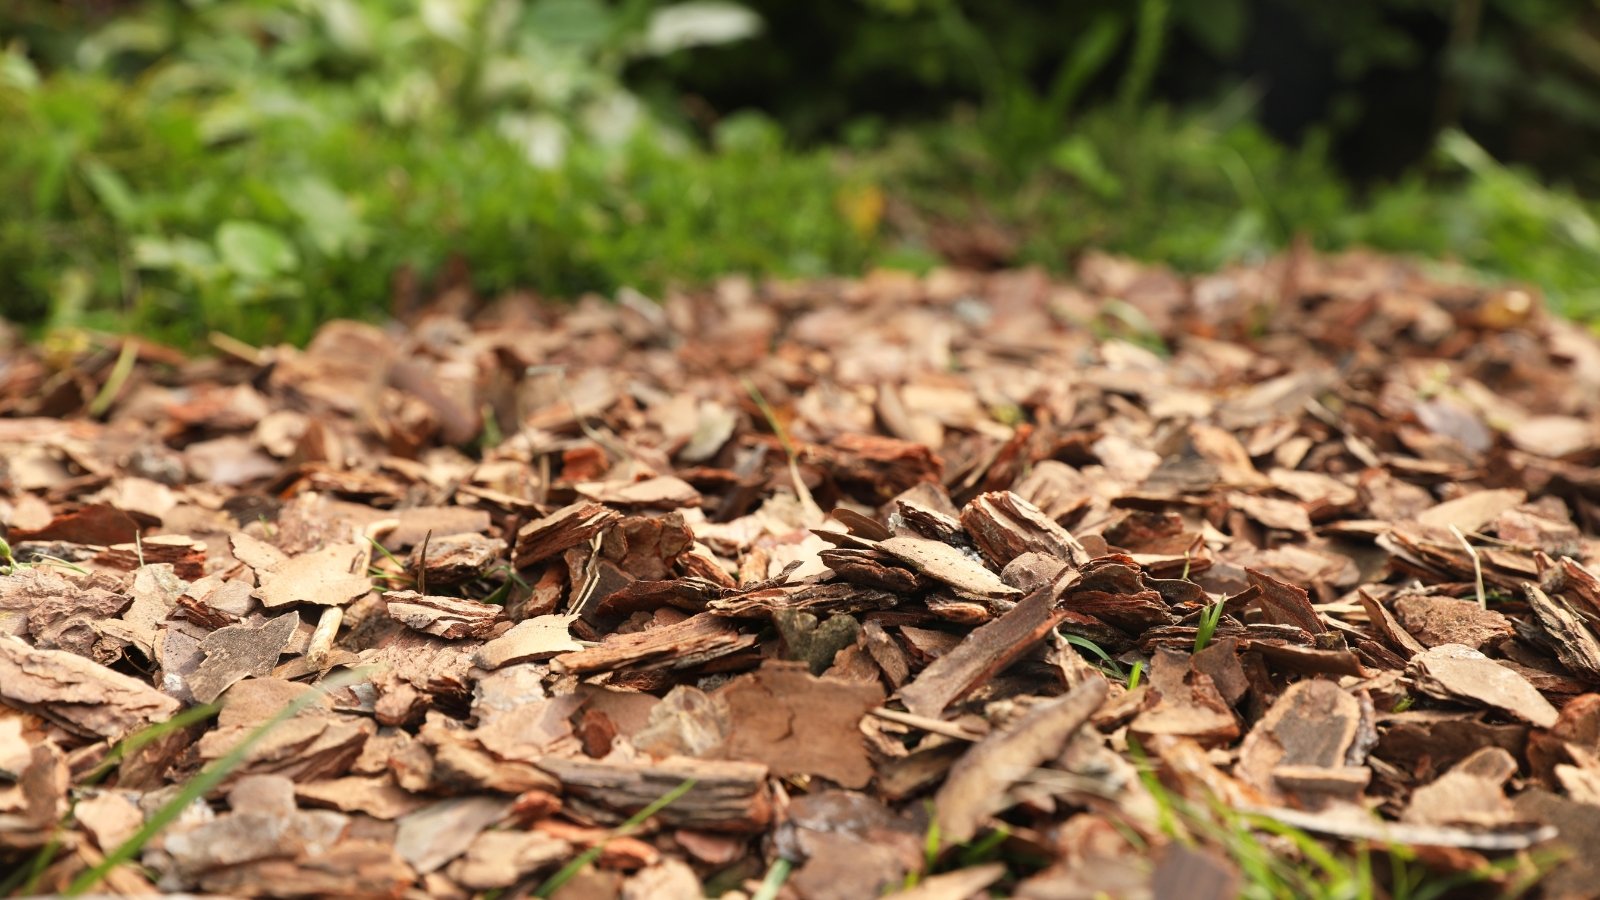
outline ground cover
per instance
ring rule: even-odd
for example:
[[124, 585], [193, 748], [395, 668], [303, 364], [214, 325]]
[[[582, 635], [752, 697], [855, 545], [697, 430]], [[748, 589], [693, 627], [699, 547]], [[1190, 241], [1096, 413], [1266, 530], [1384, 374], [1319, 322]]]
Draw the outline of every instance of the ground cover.
[[1413, 897], [1589, 894], [1600, 858], [1593, 818], [1600, 801], [1600, 588], [1596, 534], [1600, 343], [1521, 288], [1454, 280], [1392, 258], [1297, 254], [1192, 278], [1104, 255], [1086, 255], [1071, 282], [1033, 270], [780, 282], [730, 278], [697, 292], [553, 304], [515, 293], [481, 304], [453, 290], [402, 327], [330, 321], [303, 350], [212, 336], [212, 353], [194, 357], [134, 337], [32, 346], [12, 332], [0, 368], [0, 865], [6, 893], [182, 891], [241, 896], [879, 896]]

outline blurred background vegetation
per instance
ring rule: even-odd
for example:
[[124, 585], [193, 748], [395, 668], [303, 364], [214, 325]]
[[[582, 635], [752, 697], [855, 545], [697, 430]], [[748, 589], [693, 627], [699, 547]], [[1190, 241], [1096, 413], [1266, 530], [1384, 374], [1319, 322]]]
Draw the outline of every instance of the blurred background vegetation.
[[319, 320], [401, 311], [448, 287], [529, 288], [551, 295], [700, 282], [731, 271], [804, 275], [892, 266], [1039, 264], [1064, 270], [1084, 248], [1099, 247], [1190, 269], [1259, 258], [1300, 237], [1323, 249], [1360, 244], [1451, 260], [1541, 286], [1555, 306], [1580, 317], [1600, 312], [1600, 4], [1593, 0], [1081, 0], [743, 0], [42, 0], [0, 6], [0, 315], [33, 328], [130, 328], [185, 344], [216, 328], [252, 341], [303, 340]]

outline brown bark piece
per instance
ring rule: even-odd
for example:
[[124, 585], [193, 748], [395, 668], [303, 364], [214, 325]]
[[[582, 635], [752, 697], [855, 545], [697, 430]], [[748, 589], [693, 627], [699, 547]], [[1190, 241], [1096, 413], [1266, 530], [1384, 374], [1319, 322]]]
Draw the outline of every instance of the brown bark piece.
[[921, 444], [881, 436], [849, 433], [840, 435], [826, 448], [806, 447], [802, 455], [807, 458], [814, 456], [829, 470], [833, 477], [843, 482], [869, 485], [892, 496], [924, 482], [938, 482], [943, 472], [943, 462], [928, 447]]
[[731, 730], [722, 754], [728, 758], [763, 763], [779, 776], [803, 774], [825, 777], [847, 788], [865, 788], [874, 773], [859, 727], [862, 716], [884, 702], [883, 688], [875, 682], [866, 684], [810, 675], [803, 664], [768, 662], [757, 672], [737, 678], [716, 693], [728, 706]]
[[1359, 599], [1373, 629], [1393, 650], [1408, 659], [1426, 648], [1400, 624], [1394, 616], [1382, 603], [1362, 590], [1359, 594]]
[[1420, 690], [1436, 698], [1491, 708], [1543, 728], [1553, 726], [1559, 713], [1522, 675], [1488, 658], [1474, 649], [1460, 645], [1446, 644], [1434, 647], [1412, 658], [1407, 670]]
[[1477, 649], [1514, 633], [1509, 620], [1499, 612], [1483, 609], [1474, 601], [1427, 595], [1407, 595], [1394, 600], [1394, 614], [1400, 625], [1423, 646], [1432, 647], [1444, 644], [1459, 644]]
[[1000, 672], [1039, 644], [1054, 627], [1066, 618], [1065, 612], [1055, 608], [1056, 587], [1051, 585], [1036, 591], [999, 618], [975, 630], [963, 641], [939, 657], [899, 691], [898, 695], [913, 714], [940, 717], [945, 708]]
[[1429, 508], [1416, 516], [1416, 522], [1432, 527], [1446, 529], [1453, 525], [1465, 535], [1480, 531], [1503, 513], [1523, 503], [1527, 496], [1524, 491], [1516, 489], [1494, 489], [1473, 492]]
[[399, 524], [382, 537], [385, 545], [396, 552], [420, 546], [426, 539], [429, 544], [431, 556], [435, 544], [443, 538], [471, 534], [484, 535], [492, 525], [487, 511], [461, 506], [425, 506], [407, 508], [394, 512]]
[[218, 629], [201, 640], [200, 648], [207, 656], [187, 681], [196, 702], [211, 703], [233, 684], [247, 677], [260, 677], [270, 673], [301, 623], [298, 614], [289, 612], [257, 624], [241, 624]]
[[365, 547], [354, 542], [328, 545], [318, 550], [285, 560], [263, 576], [255, 595], [269, 610], [297, 603], [305, 603], [329, 606], [345, 606], [370, 591], [372, 586], [366, 572], [368, 553]]
[[649, 766], [588, 760], [549, 758], [538, 762], [539, 767], [559, 779], [564, 790], [625, 816], [640, 810], [687, 780], [694, 780], [695, 786], [656, 815], [666, 825], [715, 831], [747, 832], [761, 830], [773, 815], [772, 802], [766, 787], [767, 767], [756, 763], [669, 758]]
[[505, 541], [474, 533], [463, 533], [430, 538], [425, 544], [419, 543], [415, 545], [408, 559], [410, 568], [429, 584], [446, 585], [457, 585], [483, 575], [499, 559], [506, 549]]
[[505, 610], [497, 605], [450, 597], [426, 596], [413, 591], [390, 591], [383, 594], [388, 616], [415, 630], [450, 640], [472, 637], [482, 638], [488, 635], [502, 619]]
[[673, 476], [660, 476], [640, 481], [623, 483], [611, 482], [595, 482], [576, 485], [576, 492], [586, 499], [613, 506], [629, 508], [671, 510], [699, 506], [701, 501], [700, 493], [684, 480]]
[[207, 544], [181, 535], [157, 535], [143, 539], [137, 543], [114, 544], [93, 558], [95, 562], [110, 568], [131, 571], [142, 565], [161, 564], [171, 565], [177, 577], [187, 580], [196, 580], [204, 574], [207, 556]]
[[556, 656], [551, 664], [554, 671], [581, 675], [603, 671], [636, 671], [662, 668], [672, 670], [691, 668], [754, 646], [756, 642], [755, 636], [741, 634], [729, 621], [707, 614], [699, 614], [676, 624], [660, 626], [636, 633], [610, 635], [597, 646]]
[[[1362, 731], [1362, 712], [1357, 699], [1328, 680], [1307, 680], [1290, 685], [1246, 736], [1240, 747], [1236, 775], [1269, 797], [1278, 798], [1289, 792], [1278, 780], [1279, 769], [1286, 767], [1313, 767], [1330, 770], [1357, 766], [1363, 761], [1358, 739]], [[1366, 784], [1366, 770], [1362, 769], [1361, 785]]]
[[118, 615], [130, 604], [130, 599], [122, 593], [108, 589], [115, 585], [107, 579], [70, 579], [61, 573], [44, 568], [28, 568], [9, 575], [0, 575], [0, 623], [10, 614], [17, 617], [16, 624], [8, 628], [0, 624], [0, 633], [14, 633], [31, 638], [33, 644], [40, 649], [64, 649], [88, 657], [101, 636], [91, 624]]
[[386, 774], [374, 776], [354, 775], [296, 784], [294, 790], [296, 799], [305, 805], [335, 809], [344, 813], [358, 812], [383, 820], [394, 820], [412, 812], [427, 804], [427, 798], [400, 788], [391, 776]]
[[1021, 592], [1005, 584], [998, 575], [988, 569], [978, 560], [947, 544], [923, 538], [897, 536], [879, 544], [879, 549], [899, 559], [921, 574], [949, 585], [962, 595], [977, 598], [1004, 598], [1020, 596]]
[[962, 510], [960, 522], [975, 544], [996, 567], [1002, 568], [1023, 553], [1033, 552], [1047, 554], [1079, 567], [1087, 561], [1088, 555], [1076, 538], [1031, 503], [1011, 491], [997, 491], [979, 495]]
[[1486, 747], [1463, 759], [1436, 780], [1415, 790], [1402, 817], [1403, 821], [1423, 824], [1463, 826], [1480, 829], [1490, 829], [1514, 823], [1517, 818], [1505, 793], [1506, 782], [1518, 771], [1517, 760], [1506, 750], [1496, 747]]
[[513, 555], [516, 568], [521, 569], [557, 555], [592, 538], [602, 529], [620, 517], [619, 513], [594, 502], [580, 501], [558, 510], [519, 529]]
[[1238, 721], [1209, 676], [1192, 669], [1190, 655], [1174, 650], [1160, 648], [1152, 662], [1149, 675], [1150, 687], [1157, 697], [1155, 703], [1138, 714], [1128, 726], [1132, 733], [1145, 736], [1168, 735], [1191, 738], [1203, 744], [1210, 745], [1236, 738], [1240, 732]]
[[230, 548], [234, 557], [255, 571], [259, 576], [274, 570], [279, 566], [288, 561], [289, 556], [275, 546], [243, 532], [235, 532], [229, 536]]
[[1007, 800], [1007, 790], [1029, 770], [1060, 754], [1073, 734], [1099, 709], [1107, 694], [1107, 684], [1101, 680], [1090, 680], [1065, 695], [1038, 704], [1016, 722], [978, 742], [955, 763], [935, 797], [935, 814], [940, 826], [941, 839], [945, 847], [969, 841], [988, 817], [1006, 808], [1013, 801]]
[[1600, 642], [1590, 628], [1560, 595], [1553, 598], [1532, 583], [1524, 583], [1523, 590], [1539, 624], [1550, 636], [1554, 651], [1563, 664], [1579, 676], [1593, 681], [1600, 680]]
[[545, 869], [553, 868], [573, 855], [572, 844], [545, 833], [502, 830], [479, 832], [461, 857], [451, 864], [449, 873], [453, 880], [469, 890], [482, 891], [505, 888], [528, 876]]
[[515, 663], [546, 659], [556, 655], [581, 651], [583, 647], [572, 638], [569, 629], [574, 618], [568, 616], [546, 615], [524, 620], [503, 634], [487, 642], [475, 651], [473, 660], [476, 665], [487, 670], [494, 670]]
[[[36, 529], [14, 529], [8, 539], [14, 542], [31, 541], [65, 541], [73, 543], [104, 546], [134, 542], [142, 530], [141, 522], [129, 513], [106, 504], [91, 504], [57, 513], [50, 522]], [[155, 524], [150, 519], [144, 524]]]
[[489, 797], [476, 796], [445, 799], [399, 818], [395, 842], [395, 851], [422, 875], [436, 871], [463, 853], [486, 828], [503, 817], [511, 807], [508, 801]]
[[1265, 620], [1270, 623], [1292, 625], [1315, 635], [1325, 631], [1326, 627], [1310, 602], [1308, 592], [1304, 589], [1278, 580], [1262, 572], [1252, 569], [1245, 569], [1250, 583], [1261, 590], [1259, 603], [1263, 611]]
[[32, 648], [16, 639], [0, 636], [0, 699], [13, 706], [28, 709], [80, 734], [91, 735], [114, 741], [139, 728], [168, 719], [182, 707], [179, 701], [150, 687], [140, 681], [107, 668], [82, 657], [62, 651]]
[[1268, 528], [1290, 531], [1303, 534], [1312, 531], [1312, 522], [1304, 506], [1297, 502], [1239, 492], [1233, 492], [1226, 496], [1228, 507], [1242, 512], [1251, 519]]

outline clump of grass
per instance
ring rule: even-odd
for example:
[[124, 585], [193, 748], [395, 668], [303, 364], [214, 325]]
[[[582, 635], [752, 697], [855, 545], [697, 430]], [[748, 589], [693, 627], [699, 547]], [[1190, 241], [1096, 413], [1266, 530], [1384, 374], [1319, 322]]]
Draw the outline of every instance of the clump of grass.
[[[1438, 900], [1465, 886], [1511, 879], [1498, 896], [1517, 897], [1531, 889], [1548, 869], [1549, 862], [1536, 860], [1530, 873], [1526, 859], [1510, 858], [1467, 872], [1439, 875], [1420, 862], [1416, 851], [1406, 846], [1357, 841], [1347, 850], [1265, 815], [1234, 810], [1214, 798], [1199, 804], [1168, 790], [1138, 742], [1130, 738], [1129, 749], [1139, 769], [1139, 778], [1157, 806], [1157, 829], [1167, 837], [1188, 846], [1205, 847], [1228, 858], [1242, 873], [1241, 897], [1251, 900], [1278, 900], [1292, 897], [1314, 900]], [[1374, 868], [1374, 857], [1388, 859], [1387, 883], [1381, 882]], [[1268, 843], [1267, 837], [1276, 839], [1280, 844]]]
[[1193, 652], [1198, 653], [1206, 648], [1213, 636], [1223, 614], [1226, 600], [1221, 598], [1203, 611], [1199, 618]]

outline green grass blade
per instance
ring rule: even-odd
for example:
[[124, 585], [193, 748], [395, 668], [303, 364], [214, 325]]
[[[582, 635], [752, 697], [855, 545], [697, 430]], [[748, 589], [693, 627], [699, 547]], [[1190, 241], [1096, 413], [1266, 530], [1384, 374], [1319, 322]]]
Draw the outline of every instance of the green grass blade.
[[780, 856], [773, 861], [761, 883], [751, 900], [776, 900], [783, 885], [786, 881], [792, 868], [792, 863], [787, 859]]
[[326, 695], [328, 691], [361, 680], [367, 673], [363, 670], [354, 670], [344, 675], [329, 679], [287, 704], [278, 712], [253, 730], [227, 753], [203, 769], [183, 787], [181, 791], [150, 816], [138, 831], [106, 855], [101, 862], [78, 876], [64, 892], [64, 896], [81, 896], [97, 886], [114, 869], [130, 860], [140, 852], [148, 842], [174, 821], [194, 800], [203, 797], [222, 782], [236, 768], [244, 762], [250, 751], [274, 729]]
[[578, 855], [542, 884], [535, 892], [534, 896], [544, 898], [550, 896], [598, 858], [609, 840], [627, 836], [637, 829], [647, 820], [689, 792], [698, 781], [690, 777], [630, 817], [608, 837]]
[[95, 785], [125, 759], [171, 733], [210, 718], [218, 713], [222, 707], [216, 702], [184, 710], [166, 721], [152, 724], [131, 734], [118, 743], [96, 767], [83, 776], [79, 783], [80, 787]]

